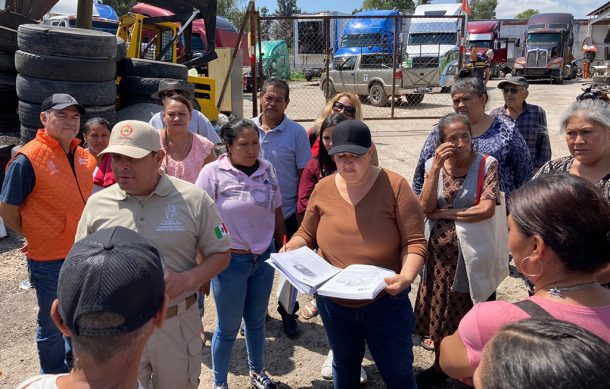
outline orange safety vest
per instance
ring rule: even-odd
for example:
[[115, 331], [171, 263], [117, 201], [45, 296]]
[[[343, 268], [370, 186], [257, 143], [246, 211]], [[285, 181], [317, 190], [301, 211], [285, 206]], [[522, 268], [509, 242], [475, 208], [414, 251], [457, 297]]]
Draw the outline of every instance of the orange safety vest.
[[37, 133], [35, 139], [23, 146], [16, 155], [22, 154], [26, 156], [31, 163], [35, 174], [35, 186], [19, 209], [22, 223], [22, 231], [27, 240], [26, 255], [29, 259], [40, 261], [59, 259], [64, 259], [73, 245], [77, 227], [86, 202], [92, 192], [93, 184], [92, 174], [96, 164], [95, 158], [78, 145], [80, 141], [76, 138], [72, 140], [70, 147], [74, 157], [74, 172], [71, 166], [66, 154], [59, 142], [46, 134], [45, 130], [41, 129]]

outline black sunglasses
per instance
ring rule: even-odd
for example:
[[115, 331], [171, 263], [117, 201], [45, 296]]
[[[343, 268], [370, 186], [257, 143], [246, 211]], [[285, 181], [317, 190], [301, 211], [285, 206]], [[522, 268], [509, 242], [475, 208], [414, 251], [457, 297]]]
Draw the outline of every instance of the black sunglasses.
[[347, 106], [339, 102], [335, 102], [333, 105], [332, 109], [337, 112], [343, 111], [345, 114], [353, 118], [356, 112], [355, 108], [351, 106]]
[[520, 90], [517, 88], [503, 88], [502, 90], [504, 94], [508, 94], [509, 93], [513, 94], [517, 94]]

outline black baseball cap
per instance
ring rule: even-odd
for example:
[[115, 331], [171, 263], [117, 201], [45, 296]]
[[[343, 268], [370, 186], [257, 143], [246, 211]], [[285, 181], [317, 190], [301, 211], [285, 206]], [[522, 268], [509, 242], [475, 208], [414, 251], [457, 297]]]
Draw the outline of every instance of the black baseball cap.
[[[159, 250], [152, 242], [132, 230], [122, 227], [114, 227], [100, 230], [75, 243], [68, 255], [60, 271], [57, 292], [59, 303], [59, 312], [64, 322], [73, 334], [94, 337], [118, 335], [131, 332], [141, 327], [157, 314], [161, 308], [164, 300], [165, 287], [163, 266]], [[78, 325], [78, 318], [85, 313], [110, 312], [123, 316], [124, 321], [121, 325], [108, 328], [83, 328]]]
[[516, 77], [512, 77], [505, 79], [498, 83], [498, 88], [501, 89], [506, 85], [508, 84], [525, 87], [527, 89], [529, 85], [529, 84], [528, 80], [524, 77], [520, 76], [514, 76]]
[[49, 109], [60, 110], [64, 109], [70, 106], [76, 106], [81, 114], [85, 114], [86, 112], [85, 108], [77, 102], [75, 98], [68, 94], [61, 93], [57, 93], [50, 96], [46, 98], [43, 102], [41, 106], [41, 111], [43, 112]]
[[358, 120], [346, 120], [336, 125], [333, 130], [332, 137], [332, 142], [333, 146], [329, 152], [329, 155], [346, 152], [361, 155], [366, 154], [372, 143], [370, 130], [366, 124]]

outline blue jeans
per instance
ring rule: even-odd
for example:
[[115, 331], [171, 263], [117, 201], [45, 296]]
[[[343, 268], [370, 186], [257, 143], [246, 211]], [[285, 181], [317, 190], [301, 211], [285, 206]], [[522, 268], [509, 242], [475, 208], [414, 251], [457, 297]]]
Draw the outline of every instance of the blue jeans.
[[264, 366], [265, 318], [274, 277], [274, 269], [264, 261], [269, 258], [274, 247], [272, 243], [265, 253], [259, 255], [249, 254], [232, 254], [230, 263], [227, 269], [212, 279], [212, 289], [216, 303], [217, 317], [217, 325], [212, 340], [212, 362], [215, 382], [217, 385], [227, 382], [228, 369], [234, 344], [243, 316], [245, 327], [245, 334], [248, 357], [248, 364], [251, 371], [261, 371]]
[[72, 368], [72, 354], [71, 343], [68, 337], [64, 337], [53, 321], [50, 316], [51, 307], [53, 302], [57, 297], [57, 288], [59, 273], [64, 260], [42, 261], [35, 261], [28, 259], [28, 271], [31, 285], [36, 289], [37, 300], [39, 308], [37, 320], [38, 325], [36, 336], [37, 345], [41, 368], [41, 373], [48, 374], [66, 373]]
[[359, 308], [350, 308], [339, 305], [327, 297], [317, 296], [317, 308], [322, 319], [333, 354], [333, 381], [335, 389], [350, 389], [359, 387], [360, 368], [367, 344], [378, 369], [388, 389], [404, 389], [417, 388], [412, 371], [413, 361], [412, 340], [411, 336], [414, 325], [414, 315], [408, 295], [410, 288], [395, 296], [387, 295], [375, 302]]

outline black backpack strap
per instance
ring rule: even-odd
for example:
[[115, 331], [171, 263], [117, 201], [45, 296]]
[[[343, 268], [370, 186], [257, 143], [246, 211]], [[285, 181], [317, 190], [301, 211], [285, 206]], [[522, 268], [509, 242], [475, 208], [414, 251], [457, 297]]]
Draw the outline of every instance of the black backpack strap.
[[532, 318], [546, 318], [550, 319], [554, 317], [539, 305], [534, 302], [530, 300], [524, 300], [513, 304], [518, 307], [527, 313]]

